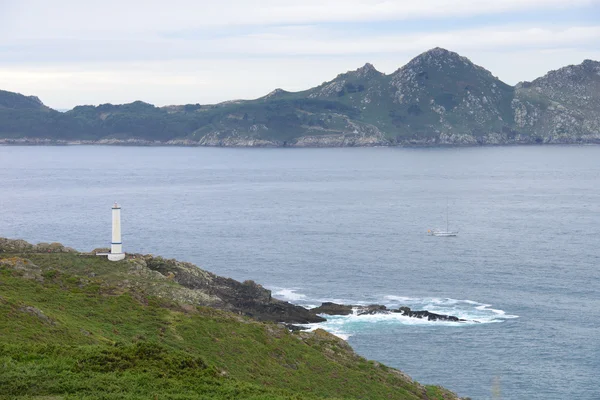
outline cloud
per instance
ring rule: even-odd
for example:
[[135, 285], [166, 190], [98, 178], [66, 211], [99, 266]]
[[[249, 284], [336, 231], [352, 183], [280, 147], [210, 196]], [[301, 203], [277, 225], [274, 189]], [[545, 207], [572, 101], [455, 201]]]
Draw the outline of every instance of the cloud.
[[588, 16], [598, 12], [600, 0], [507, 0], [490, 2], [477, 0], [410, 0], [311, 0], [297, 1], [199, 0], [141, 1], [105, 0], [101, 2], [66, 0], [0, 0], [0, 88], [38, 95], [51, 106], [64, 108], [83, 103], [126, 102], [139, 99], [161, 105], [194, 102], [209, 103], [236, 98], [257, 98], [277, 87], [295, 91], [312, 87], [345, 71], [370, 62], [384, 72], [390, 73], [427, 49], [438, 46], [459, 52], [511, 84], [540, 76], [550, 69], [581, 62], [583, 58], [600, 58], [600, 22]]
[[600, 26], [545, 27], [502, 26], [429, 33], [370, 34], [357, 37], [343, 32], [315, 27], [265, 29], [255, 33], [212, 39], [170, 39], [158, 38], [145, 40], [131, 39], [116, 40], [108, 39], [99, 40], [61, 39], [18, 41], [11, 46], [0, 47], [0, 60], [8, 63], [31, 62], [47, 63], [68, 62], [137, 61], [170, 60], [197, 60], [232, 57], [329, 56], [367, 55], [404, 52], [418, 53], [438, 46], [458, 51], [494, 49], [498, 51], [515, 50], [531, 48], [540, 49], [562, 48], [566, 46], [581, 48], [597, 48], [600, 41], [600, 30]]
[[[541, 27], [537, 28], [509, 27], [500, 27], [472, 29], [442, 32], [368, 36], [359, 38], [353, 37], [342, 38], [338, 37], [329, 37], [325, 34], [302, 35], [286, 34], [257, 34], [213, 41], [214, 51], [267, 55], [271, 54], [286, 55], [328, 55], [392, 53], [406, 51], [420, 52], [438, 46], [453, 49], [515, 49], [533, 47], [551, 48], [574, 44], [583, 47], [591, 44], [597, 46], [600, 41], [600, 26], [591, 26], [560, 28]], [[212, 43], [204, 42], [202, 46], [210, 48]]]
[[414, 19], [449, 18], [461, 18], [477, 15], [494, 15], [500, 13], [531, 10], [570, 9], [598, 4], [599, 0], [512, 0], [492, 1], [470, 0], [306, 0], [300, 1], [266, 0], [255, 1], [241, 0], [172, 0], [168, 2], [155, 0], [136, 1], [108, 0], [97, 2], [74, 0], [4, 0], [0, 28], [5, 36], [15, 38], [38, 38], [74, 36], [91, 38], [136, 36], [143, 39], [143, 35], [194, 29], [210, 30], [216, 27], [305, 24], [333, 22], [347, 22], [400, 21]]

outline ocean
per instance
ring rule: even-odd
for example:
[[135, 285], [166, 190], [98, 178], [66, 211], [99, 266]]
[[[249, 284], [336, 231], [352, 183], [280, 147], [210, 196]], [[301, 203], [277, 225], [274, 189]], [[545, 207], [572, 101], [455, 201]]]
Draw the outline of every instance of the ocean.
[[[333, 317], [320, 326], [346, 339], [360, 355], [402, 370], [420, 382], [441, 385], [471, 399], [600, 399], [600, 146], [550, 146], [447, 148], [240, 149], [224, 148], [74, 146], [58, 147], [0, 147], [0, 236], [36, 242], [57, 241], [83, 251], [110, 245], [111, 204], [121, 203], [124, 251], [147, 253], [193, 262], [204, 269], [239, 280], [253, 279], [273, 291], [273, 296], [309, 307], [328, 301], [350, 304], [386, 304], [455, 315], [467, 319], [468, 323], [432, 322], [392, 315]], [[457, 238], [427, 236], [428, 229], [446, 227], [446, 214], [450, 229], [459, 231]]]

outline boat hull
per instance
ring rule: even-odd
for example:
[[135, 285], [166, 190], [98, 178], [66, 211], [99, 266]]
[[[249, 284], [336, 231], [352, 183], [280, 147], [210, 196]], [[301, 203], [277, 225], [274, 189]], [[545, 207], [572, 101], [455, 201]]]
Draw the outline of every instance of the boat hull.
[[443, 237], [454, 237], [458, 235], [458, 232], [453, 232], [437, 231], [439, 232], [434, 231], [430, 233], [432, 236]]

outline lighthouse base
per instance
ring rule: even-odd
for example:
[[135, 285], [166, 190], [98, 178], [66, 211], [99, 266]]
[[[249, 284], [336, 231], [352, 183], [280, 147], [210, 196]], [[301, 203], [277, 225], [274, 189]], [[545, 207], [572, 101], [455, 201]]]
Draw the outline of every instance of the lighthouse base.
[[110, 253], [106, 256], [108, 256], [108, 260], [113, 261], [120, 261], [125, 259], [125, 253]]

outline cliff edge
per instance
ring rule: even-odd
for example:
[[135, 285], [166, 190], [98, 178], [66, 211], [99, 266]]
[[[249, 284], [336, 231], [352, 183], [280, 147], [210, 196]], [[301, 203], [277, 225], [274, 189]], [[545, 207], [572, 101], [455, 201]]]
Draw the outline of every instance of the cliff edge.
[[307, 317], [285, 303], [271, 298], [269, 291], [252, 282], [242, 283], [220, 277], [189, 264], [147, 255], [130, 255], [127, 260], [112, 263], [105, 258], [79, 252], [56, 243], [33, 245], [23, 241], [0, 238], [0, 398], [98, 399], [103, 398], [138, 399], [158, 398], [249, 399], [420, 399], [455, 400], [457, 396], [442, 387], [421, 385], [399, 371], [357, 356], [346, 342], [320, 329], [313, 332], [291, 332], [281, 324], [270, 322], [282, 310], [295, 320]]

